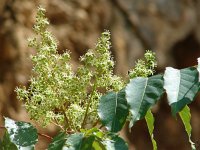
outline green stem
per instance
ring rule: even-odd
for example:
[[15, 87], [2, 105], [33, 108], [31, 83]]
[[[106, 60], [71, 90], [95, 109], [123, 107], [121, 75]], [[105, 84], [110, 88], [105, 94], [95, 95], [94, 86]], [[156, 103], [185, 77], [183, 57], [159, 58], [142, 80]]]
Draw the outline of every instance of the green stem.
[[82, 127], [83, 129], [86, 122], [88, 115], [88, 113], [91, 102], [94, 92], [96, 89], [96, 84], [94, 84], [90, 97], [89, 101], [88, 101], [86, 110], [83, 121], [81, 125], [81, 129]]
[[71, 125], [69, 120], [66, 115], [64, 108], [62, 108], [62, 112], [64, 116], [65, 120], [65, 124], [64, 126], [65, 132], [67, 128], [71, 129]]
[[72, 121], [70, 120], [72, 120], [70, 116], [69, 115], [69, 119], [66, 114], [66, 110], [64, 110], [68, 108], [63, 106], [61, 110], [63, 114], [65, 119], [65, 123], [64, 128], [66, 132], [67, 129], [72, 130], [74, 129], [75, 131], [76, 129]]

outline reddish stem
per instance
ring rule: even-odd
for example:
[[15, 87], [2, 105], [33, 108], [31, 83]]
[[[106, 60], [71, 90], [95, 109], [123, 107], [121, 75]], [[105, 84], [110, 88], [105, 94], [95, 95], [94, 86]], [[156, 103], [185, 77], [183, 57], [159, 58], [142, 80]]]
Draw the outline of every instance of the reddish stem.
[[53, 138], [50, 136], [45, 134], [39, 133], [37, 134], [40, 136], [42, 136], [48, 139], [48, 140], [52, 140]]
[[0, 129], [7, 129], [3, 126], [0, 126]]

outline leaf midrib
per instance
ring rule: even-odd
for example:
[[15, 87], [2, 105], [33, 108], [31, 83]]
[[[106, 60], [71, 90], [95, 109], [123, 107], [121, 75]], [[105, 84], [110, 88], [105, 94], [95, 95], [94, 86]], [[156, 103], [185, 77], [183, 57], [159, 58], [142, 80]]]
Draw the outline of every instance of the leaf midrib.
[[178, 88], [176, 96], [176, 100], [177, 98], [175, 105], [175, 110], [177, 110], [177, 106], [179, 99], [178, 101], [179, 97], [180, 90], [181, 76], [181, 72], [182, 71], [178, 70], [179, 77], [178, 84]]
[[113, 125], [111, 125], [115, 127], [116, 121], [117, 107], [117, 101], [118, 93], [115, 93], [115, 102], [116, 100], [115, 105], [116, 103], [115, 107], [114, 118]]
[[144, 100], [145, 90], [146, 92], [147, 84], [149, 79], [147, 78], [145, 78], [146, 81], [144, 82], [146, 82], [144, 90], [142, 96], [142, 101], [141, 102], [138, 110], [137, 113], [134, 118], [134, 123], [138, 115], [141, 108], [142, 104]]

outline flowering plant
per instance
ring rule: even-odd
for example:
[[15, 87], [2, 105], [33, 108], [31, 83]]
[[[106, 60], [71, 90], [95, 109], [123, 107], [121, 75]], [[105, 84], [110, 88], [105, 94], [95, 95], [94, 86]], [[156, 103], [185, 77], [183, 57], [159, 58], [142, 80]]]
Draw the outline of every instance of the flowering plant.
[[[70, 52], [67, 51], [62, 54], [57, 53], [57, 44], [56, 40], [47, 28], [49, 23], [45, 15], [45, 9], [39, 7], [34, 28], [36, 36], [29, 40], [29, 46], [36, 49], [36, 55], [32, 56], [33, 68], [29, 87], [17, 87], [16, 90], [18, 99], [23, 101], [31, 119], [35, 120], [45, 126], [52, 122], [62, 130], [57, 136], [53, 138], [48, 148], [50, 150], [72, 149], [79, 150], [128, 150], [128, 146], [124, 140], [117, 134], [123, 127], [126, 121], [130, 121], [129, 125], [130, 129], [136, 121], [145, 118], [152, 141], [153, 149], [157, 150], [157, 144], [153, 137], [154, 119], [151, 109], [158, 101], [165, 91], [167, 93], [169, 104], [171, 107], [173, 115], [179, 114], [185, 126], [192, 149], [194, 150], [195, 146], [191, 139], [190, 111], [187, 105], [192, 101], [199, 90], [199, 75], [197, 67], [191, 67], [180, 70], [168, 67], [164, 74], [153, 75], [155, 71], [156, 63], [155, 53], [147, 50], [144, 56], [144, 60], [138, 60], [134, 69], [129, 70], [129, 82], [124, 81], [119, 77], [113, 74], [114, 62], [109, 50], [111, 46], [110, 39], [110, 31], [103, 32], [97, 42], [95, 48], [90, 50], [80, 57], [80, 66], [73, 70], [70, 60]], [[38, 139], [38, 134], [36, 128], [29, 123], [23, 122], [17, 122], [9, 118], [5, 118], [5, 127], [6, 131], [2, 140], [0, 140], [0, 146], [3, 150], [34, 149]], [[103, 125], [106, 128], [102, 129]]]

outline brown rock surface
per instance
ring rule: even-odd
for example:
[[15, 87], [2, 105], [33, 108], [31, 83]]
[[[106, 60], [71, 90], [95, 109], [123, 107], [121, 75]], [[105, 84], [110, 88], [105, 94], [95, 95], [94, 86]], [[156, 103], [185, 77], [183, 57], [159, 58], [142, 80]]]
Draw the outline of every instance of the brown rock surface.
[[[40, 2], [47, 8], [47, 15], [51, 23], [50, 29], [59, 41], [59, 51], [67, 49], [71, 50], [74, 66], [76, 66], [78, 58], [88, 49], [94, 46], [97, 38], [104, 29], [110, 29], [112, 36], [112, 51], [117, 63], [116, 68], [116, 73], [125, 76], [129, 68], [132, 67], [137, 58], [141, 57], [146, 49], [151, 49], [156, 52], [158, 59], [158, 70], [162, 70], [169, 65], [174, 67], [181, 68], [196, 64], [196, 58], [200, 56], [200, 1], [194, 0], [184, 0], [180, 1], [168, 0], [91, 0], [37, 0], [33, 1], [27, 0], [1, 0], [0, 3], [0, 113], [7, 116], [11, 116], [19, 120], [24, 118], [28, 118], [20, 103], [16, 100], [14, 90], [17, 85], [27, 85], [31, 69], [31, 64], [28, 58], [29, 54], [34, 53], [34, 50], [27, 48], [27, 38], [33, 34], [32, 29], [35, 19], [36, 8]], [[176, 150], [178, 146], [180, 150], [185, 150], [189, 149], [186, 135], [180, 122], [173, 119], [170, 115], [170, 111], [165, 100], [160, 103], [156, 112], [155, 136], [158, 142], [159, 150]], [[144, 150], [152, 149], [145, 123], [141, 121], [137, 123], [133, 131], [133, 135], [129, 135], [133, 146], [140, 150]], [[192, 121], [195, 142], [200, 143], [200, 101], [196, 99], [196, 102], [191, 105], [193, 114]], [[44, 149], [45, 145], [41, 146], [37, 149]]]

